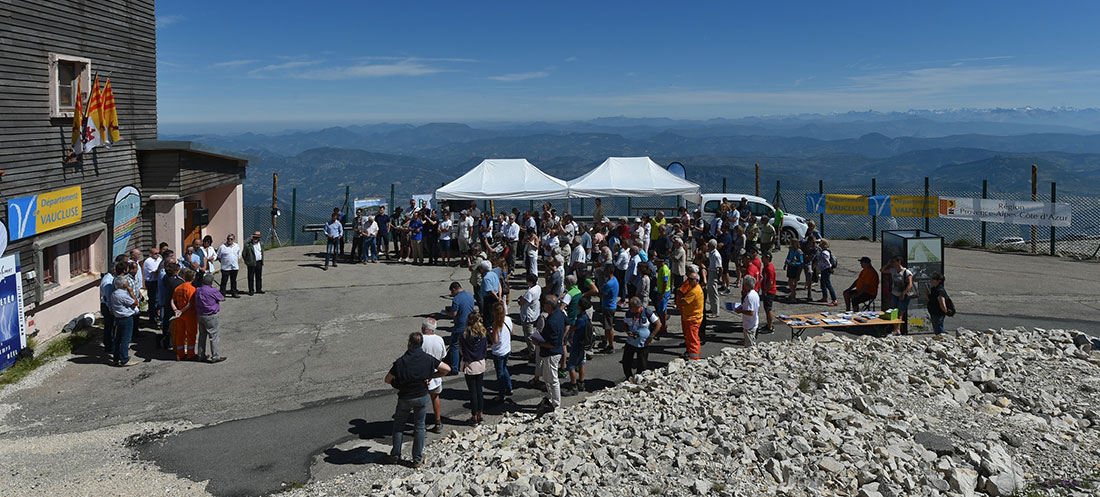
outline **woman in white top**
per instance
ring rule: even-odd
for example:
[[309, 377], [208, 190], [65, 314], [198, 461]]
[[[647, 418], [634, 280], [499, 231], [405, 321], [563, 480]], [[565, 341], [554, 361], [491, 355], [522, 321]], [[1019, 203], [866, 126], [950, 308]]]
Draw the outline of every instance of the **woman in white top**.
[[217, 249], [212, 246], [213, 242], [212, 236], [206, 235], [202, 240], [202, 246], [201, 248], [204, 260], [205, 260], [206, 272], [212, 273], [215, 272], [214, 262], [218, 261]]
[[503, 402], [512, 396], [512, 385], [507, 363], [511, 350], [513, 323], [501, 301], [497, 301], [494, 305], [494, 321], [489, 339], [490, 343], [490, 352], [496, 372], [498, 385], [497, 389], [498, 393], [497, 400]]

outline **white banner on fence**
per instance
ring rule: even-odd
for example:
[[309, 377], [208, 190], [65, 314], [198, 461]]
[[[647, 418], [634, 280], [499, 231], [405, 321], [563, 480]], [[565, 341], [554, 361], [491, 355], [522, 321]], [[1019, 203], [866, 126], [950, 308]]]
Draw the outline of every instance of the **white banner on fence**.
[[1023, 225], [1069, 227], [1071, 223], [1071, 208], [1070, 204], [1044, 202], [1009, 200], [944, 197], [939, 197], [939, 217], [944, 218], [962, 219]]

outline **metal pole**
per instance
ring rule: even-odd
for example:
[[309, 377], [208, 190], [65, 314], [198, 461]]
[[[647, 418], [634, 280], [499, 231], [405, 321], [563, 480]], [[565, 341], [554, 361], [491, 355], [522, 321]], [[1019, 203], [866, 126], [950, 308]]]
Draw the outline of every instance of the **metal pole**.
[[[347, 212], [350, 208], [349, 202], [350, 200], [350, 185], [345, 185], [345, 201], [343, 205], [343, 217], [347, 218]], [[343, 239], [347, 239], [347, 234], [346, 231], [342, 237], [341, 243], [344, 243]], [[343, 223], [343, 221], [340, 222]]]
[[585, 210], [585, 203], [584, 198], [580, 198], [580, 216], [584, 216]]
[[760, 168], [759, 163], [755, 163], [755, 194], [758, 198], [760, 195]]
[[533, 213], [535, 210], [534, 203], [532, 199], [530, 202], [529, 200], [529, 211], [531, 211]]
[[[987, 225], [985, 221], [981, 221], [981, 247], [986, 249], [987, 243]], [[983, 200], [988, 198], [988, 184], [987, 180], [983, 179], [982, 190], [982, 198]]]
[[[821, 236], [824, 237], [825, 233], [824, 216], [824, 212], [819, 215], [819, 226], [818, 226]], [[819, 180], [819, 194], [824, 194], [823, 185], [823, 180]]]
[[391, 183], [391, 185], [389, 207], [388, 211], [392, 214], [395, 208], [395, 185]]
[[276, 214], [277, 210], [277, 196], [278, 174], [273, 172], [272, 201], [271, 213], [272, 219], [272, 246], [277, 238], [277, 218]]
[[627, 211], [626, 215], [628, 218], [631, 214], [632, 206], [632, 197], [627, 197]]
[[[1056, 245], [1055, 241], [1056, 235], [1056, 229], [1054, 226], [1052, 220], [1052, 224], [1050, 230], [1050, 255], [1054, 256], [1056, 252]], [[1053, 211], [1054, 206], [1053, 205], [1056, 200], [1056, 183], [1051, 181], [1051, 210]]]
[[928, 203], [929, 191], [929, 177], [924, 177], [924, 197], [922, 201], [922, 213], [924, 216], [924, 232], [929, 230]]
[[[871, 212], [871, 217], [872, 241], [873, 242], [877, 241], [877, 217], [875, 212]], [[874, 196], [877, 194], [877, 179], [872, 177], [871, 184], [871, 195]]]
[[[1037, 165], [1033, 164], [1032, 166], [1031, 185], [1031, 201], [1037, 201]], [[1037, 227], [1033, 224], [1031, 227], [1031, 253], [1037, 253]]]
[[296, 241], [296, 230], [297, 232], [296, 223], [296, 188], [292, 188], [292, 201], [291, 222], [290, 231], [291, 245], [295, 245]]
[[727, 191], [727, 179], [724, 177], [723, 176], [722, 183], [722, 193], [726, 193]]

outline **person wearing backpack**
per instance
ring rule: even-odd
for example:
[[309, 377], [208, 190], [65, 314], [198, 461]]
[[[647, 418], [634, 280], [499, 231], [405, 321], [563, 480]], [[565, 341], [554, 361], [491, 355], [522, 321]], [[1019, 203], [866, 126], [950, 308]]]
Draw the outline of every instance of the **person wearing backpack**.
[[829, 242], [825, 239], [821, 239], [819, 243], [819, 250], [817, 255], [818, 271], [820, 278], [821, 289], [823, 296], [818, 302], [823, 303], [828, 302], [827, 306], [837, 306], [838, 303], [834, 287], [831, 283], [831, 275], [838, 265], [835, 257], [829, 249]]
[[891, 295], [891, 305], [899, 311], [899, 317], [902, 323], [894, 325], [893, 335], [907, 334], [908, 308], [912, 298], [917, 296], [913, 272], [904, 266], [900, 256], [893, 256], [881, 270], [885, 281], [890, 281]]
[[566, 396], [573, 396], [585, 391], [584, 387], [586, 355], [584, 351], [592, 343], [594, 336], [589, 310], [593, 307], [588, 299], [581, 298], [578, 305], [579, 312], [575, 320], [569, 340], [569, 350], [574, 352], [568, 355], [566, 366], [570, 379], [570, 384], [563, 385], [561, 395]]
[[[635, 372], [640, 373], [648, 369], [648, 347], [652, 340], [651, 332], [660, 327], [660, 321], [656, 314], [643, 306], [639, 298], [634, 297], [629, 300], [629, 308], [623, 319], [627, 337], [626, 343], [623, 349], [622, 366], [625, 377], [630, 378]], [[637, 359], [638, 368], [634, 368], [635, 359]]]
[[932, 285], [928, 293], [928, 304], [927, 304], [934, 335], [945, 334], [944, 321], [946, 316], [953, 316], [955, 312], [954, 306], [944, 288], [944, 278], [942, 274], [935, 272], [930, 277]]

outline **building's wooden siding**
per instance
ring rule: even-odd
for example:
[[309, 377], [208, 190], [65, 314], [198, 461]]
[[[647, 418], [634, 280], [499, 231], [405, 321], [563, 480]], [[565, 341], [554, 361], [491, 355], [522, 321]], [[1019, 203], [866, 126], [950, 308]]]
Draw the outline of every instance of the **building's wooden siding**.
[[179, 186], [181, 198], [229, 184], [243, 181], [245, 169], [238, 161], [195, 154], [181, 154], [180, 161]]
[[[101, 0], [4, 0], [0, 5], [0, 116], [0, 168], [6, 171], [0, 179], [0, 200], [46, 192], [70, 186], [81, 185], [83, 198], [83, 223], [101, 221], [111, 227], [113, 198], [119, 188], [128, 184], [142, 188], [133, 140], [157, 138], [155, 4], [148, 0], [117, 1]], [[110, 73], [118, 112], [122, 141], [109, 150], [101, 147], [85, 158], [81, 167], [63, 166], [61, 161], [70, 143], [71, 119], [50, 119], [48, 58], [50, 53], [91, 59], [92, 75], [99, 73], [102, 83]], [[20, 252], [24, 270], [34, 268], [33, 237], [11, 243], [7, 253]], [[144, 245], [144, 225], [131, 240], [131, 247]], [[27, 284], [27, 304], [34, 302], [34, 284]]]

